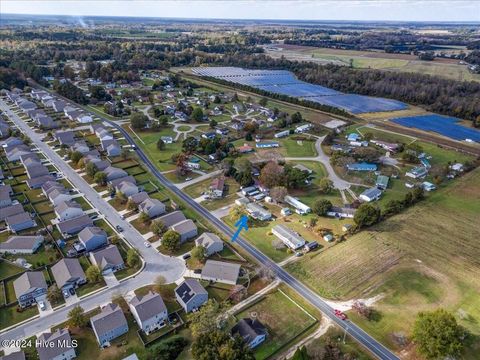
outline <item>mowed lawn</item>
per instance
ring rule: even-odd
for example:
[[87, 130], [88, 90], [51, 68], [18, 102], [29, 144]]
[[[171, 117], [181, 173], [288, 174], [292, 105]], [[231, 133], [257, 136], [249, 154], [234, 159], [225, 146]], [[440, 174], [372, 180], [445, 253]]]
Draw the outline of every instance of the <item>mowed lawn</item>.
[[[476, 169], [447, 187], [431, 194], [427, 200], [408, 210], [350, 238], [346, 241], [317, 254], [304, 257], [302, 261], [286, 266], [289, 271], [324, 296], [335, 298], [366, 297], [381, 294], [385, 297], [374, 306], [379, 312], [379, 320], [368, 322], [352, 314], [352, 318], [387, 346], [400, 350], [407, 346], [417, 311], [443, 307], [453, 311], [459, 322], [477, 336], [476, 347], [470, 348], [465, 355], [465, 359], [476, 359], [472, 354], [480, 352], [480, 296], [480, 277], [480, 230], [477, 225], [480, 212], [480, 169]], [[400, 339], [405, 336], [406, 346]]]
[[311, 326], [315, 324], [317, 320], [299, 305], [298, 305], [285, 294], [279, 290], [265, 296], [263, 299], [237, 314], [235, 318], [240, 319], [250, 317], [255, 314], [260, 322], [268, 329], [268, 336], [266, 341], [255, 350], [255, 357], [258, 359], [266, 359], [305, 331]]
[[160, 171], [175, 170], [175, 165], [170, 162], [172, 155], [181, 151], [181, 143], [165, 144], [165, 149], [161, 151], [157, 149], [157, 141], [163, 136], [170, 136], [174, 137], [175, 134], [171, 128], [162, 129], [160, 132], [144, 132], [138, 131], [133, 133], [128, 126], [124, 127], [128, 131], [136, 138], [135, 134], [144, 142], [138, 141], [137, 143], [148, 155], [156, 165]]

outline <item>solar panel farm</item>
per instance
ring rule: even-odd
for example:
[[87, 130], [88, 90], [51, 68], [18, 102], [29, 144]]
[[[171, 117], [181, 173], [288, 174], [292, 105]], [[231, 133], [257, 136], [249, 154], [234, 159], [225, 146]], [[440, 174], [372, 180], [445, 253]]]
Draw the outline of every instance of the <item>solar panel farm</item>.
[[307, 83], [299, 80], [291, 73], [287, 71], [269, 70], [250, 70], [232, 67], [212, 67], [208, 68], [193, 68], [192, 71], [196, 75], [224, 80], [234, 83], [260, 89], [270, 92], [308, 100], [319, 103], [336, 107], [354, 114], [401, 110], [405, 109], [409, 106], [403, 102], [388, 99], [371, 97], [352, 94], [346, 94], [321, 86]]

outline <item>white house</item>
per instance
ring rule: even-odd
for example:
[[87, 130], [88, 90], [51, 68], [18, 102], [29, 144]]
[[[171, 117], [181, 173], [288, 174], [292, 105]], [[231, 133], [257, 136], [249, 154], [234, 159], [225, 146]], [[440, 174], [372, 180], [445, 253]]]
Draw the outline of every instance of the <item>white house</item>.
[[159, 329], [164, 326], [168, 318], [168, 314], [166, 306], [163, 300], [159, 294], [158, 294], [151, 291], [144, 296], [136, 296], [129, 302], [129, 307], [138, 325], [147, 335], [154, 331]]

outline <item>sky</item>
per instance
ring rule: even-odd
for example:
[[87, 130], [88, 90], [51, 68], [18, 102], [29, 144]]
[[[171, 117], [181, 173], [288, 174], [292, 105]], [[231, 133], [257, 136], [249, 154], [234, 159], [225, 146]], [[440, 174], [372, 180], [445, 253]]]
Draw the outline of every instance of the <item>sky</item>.
[[200, 0], [160, 0], [156, 1], [132, 0], [56, 0], [52, 1], [34, 0], [0, 0], [0, 23], [2, 13], [63, 15], [84, 16], [88, 15], [191, 18], [252, 19], [325, 20], [377, 20], [400, 21], [480, 21], [480, 0], [212, 0], [208, 1]]

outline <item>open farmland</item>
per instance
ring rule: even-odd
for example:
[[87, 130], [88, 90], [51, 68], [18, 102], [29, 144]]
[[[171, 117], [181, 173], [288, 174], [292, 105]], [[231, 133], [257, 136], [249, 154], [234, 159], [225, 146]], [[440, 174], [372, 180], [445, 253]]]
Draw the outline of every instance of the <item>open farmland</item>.
[[382, 293], [384, 297], [376, 306], [381, 319], [373, 323], [358, 319], [363, 326], [385, 344], [400, 349], [401, 345], [392, 338], [394, 333], [401, 333], [409, 337], [416, 312], [421, 310], [445, 307], [453, 311], [462, 324], [476, 336], [480, 336], [480, 282], [478, 275], [480, 268], [480, 232], [476, 225], [480, 211], [480, 169], [476, 169], [449, 187], [432, 194], [425, 202], [356, 235], [346, 241], [317, 254], [305, 257], [302, 261], [287, 266], [290, 272], [304, 281], [325, 296], [335, 298], [366, 297]]
[[344, 66], [352, 66], [360, 69], [367, 68], [403, 72], [409, 72], [433, 75], [456, 80], [475, 81], [480, 81], [480, 75], [469, 72], [465, 65], [459, 65], [458, 60], [450, 59], [440, 59], [438, 58], [433, 61], [425, 61], [419, 60], [417, 56], [406, 54], [392, 54], [380, 52], [375, 52], [312, 47], [289, 45], [282, 45], [282, 51], [267, 51], [267, 54], [275, 58], [282, 56], [289, 60], [317, 62], [323, 64], [334, 64]]

